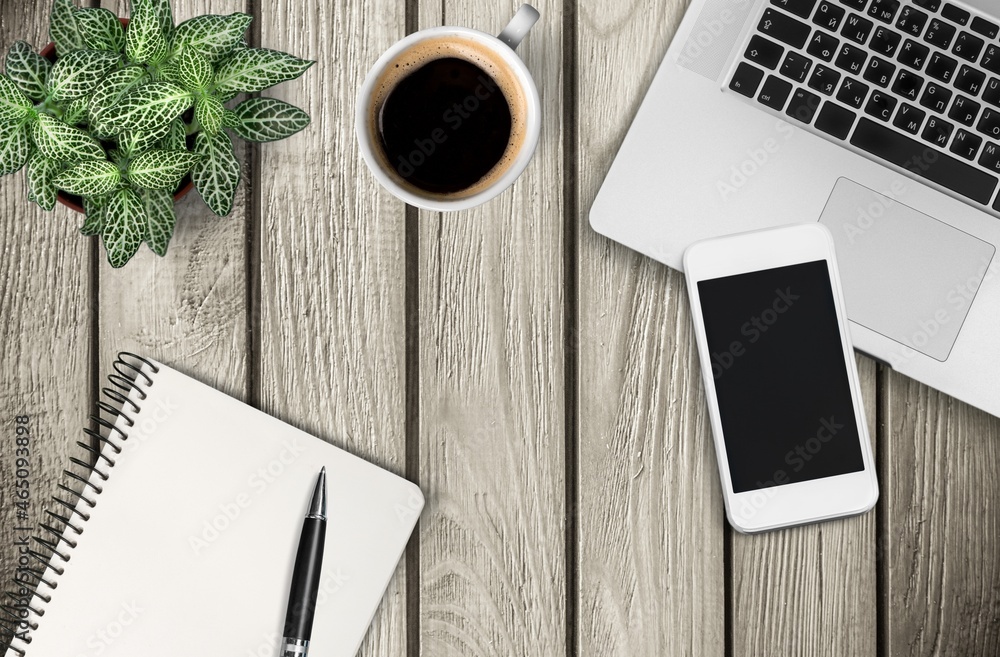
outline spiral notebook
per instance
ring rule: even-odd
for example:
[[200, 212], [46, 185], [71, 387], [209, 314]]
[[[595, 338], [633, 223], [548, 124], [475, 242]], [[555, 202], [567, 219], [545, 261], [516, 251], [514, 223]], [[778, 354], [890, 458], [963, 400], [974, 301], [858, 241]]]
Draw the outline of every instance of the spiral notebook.
[[[424, 505], [420, 490], [412, 483], [277, 420], [157, 362], [121, 354], [102, 403], [101, 431], [87, 430], [102, 445], [89, 478], [79, 477], [83, 495], [69, 496], [77, 488], [67, 486], [48, 518], [61, 516], [70, 523], [58, 538], [52, 528], [37, 536], [35, 564], [17, 575], [27, 586], [13, 593], [19, 622], [8, 622], [17, 633], [5, 657], [175, 657], [182, 655], [276, 656], [300, 530], [319, 468], [328, 468], [329, 513], [323, 574], [310, 653], [311, 657], [347, 657], [356, 654]], [[37, 583], [34, 595], [25, 592]]]

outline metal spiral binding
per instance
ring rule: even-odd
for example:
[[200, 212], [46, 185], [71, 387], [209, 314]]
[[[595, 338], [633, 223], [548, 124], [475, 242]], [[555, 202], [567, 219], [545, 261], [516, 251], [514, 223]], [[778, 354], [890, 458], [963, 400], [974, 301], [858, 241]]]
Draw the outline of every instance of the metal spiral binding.
[[[153, 378], [143, 369], [143, 364], [154, 374], [160, 370], [153, 362], [129, 352], [121, 352], [113, 365], [115, 373], [107, 378], [113, 387], [102, 388], [102, 393], [112, 403], [102, 400], [97, 402], [97, 412], [89, 417], [94, 425], [83, 430], [94, 441], [92, 445], [78, 440], [78, 445], [89, 453], [92, 463], [71, 456], [70, 461], [88, 473], [86, 477], [69, 470], [64, 470], [65, 476], [81, 485], [79, 492], [64, 484], [57, 484], [62, 494], [51, 497], [57, 507], [46, 511], [46, 520], [40, 523], [41, 532], [33, 538], [34, 543], [22, 553], [17, 575], [12, 580], [17, 588], [8, 592], [0, 602], [0, 642], [10, 640], [10, 650], [24, 657], [31, 641], [30, 633], [36, 630], [61, 576], [71, 558], [70, 552], [77, 546], [77, 537], [84, 533], [84, 525], [91, 517], [88, 510], [94, 508], [119, 454], [128, 438], [127, 429], [135, 424], [134, 416], [142, 410], [131, 394], [141, 402], [147, 398], [146, 390], [153, 385]], [[120, 418], [125, 430], [117, 425]], [[60, 522], [65, 529], [59, 530]]]

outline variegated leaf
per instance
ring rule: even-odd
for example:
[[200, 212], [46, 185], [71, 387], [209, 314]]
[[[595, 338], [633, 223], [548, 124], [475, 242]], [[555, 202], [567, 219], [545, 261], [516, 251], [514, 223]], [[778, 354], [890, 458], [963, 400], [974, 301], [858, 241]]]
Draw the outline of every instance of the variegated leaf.
[[212, 66], [207, 58], [192, 49], [186, 49], [177, 59], [177, 81], [188, 90], [194, 92], [205, 90], [212, 81], [213, 73]]
[[155, 149], [136, 156], [130, 163], [126, 174], [130, 182], [141, 188], [174, 191], [183, 177], [201, 157], [186, 151], [170, 151]]
[[71, 101], [69, 105], [63, 113], [62, 120], [69, 125], [77, 125], [86, 121], [88, 108], [88, 98], [82, 97]]
[[233, 111], [229, 109], [225, 109], [223, 116], [223, 127], [234, 128], [239, 124], [239, 119], [237, 115]]
[[162, 257], [166, 255], [168, 245], [172, 237], [176, 221], [172, 191], [162, 190], [144, 190], [140, 195], [144, 204], [147, 221], [147, 232], [145, 240], [149, 247], [155, 254]]
[[187, 127], [182, 118], [179, 117], [169, 124], [169, 131], [159, 144], [158, 147], [165, 150], [187, 150]]
[[105, 160], [93, 160], [80, 163], [64, 171], [57, 176], [55, 183], [58, 188], [68, 193], [83, 197], [103, 195], [115, 189], [121, 181], [121, 173], [118, 167], [114, 164]]
[[148, 76], [144, 68], [140, 66], [129, 66], [120, 70], [111, 72], [102, 81], [89, 100], [89, 112], [91, 117], [97, 119], [102, 118], [107, 110], [118, 105], [124, 97], [143, 84], [148, 81]]
[[115, 268], [123, 267], [134, 255], [145, 238], [147, 230], [147, 218], [142, 200], [131, 188], [123, 188], [111, 194], [104, 212], [102, 236], [109, 263]]
[[271, 98], [253, 98], [240, 103], [234, 110], [239, 122], [233, 129], [243, 139], [256, 142], [268, 142], [286, 138], [300, 131], [310, 123], [310, 117], [303, 110], [282, 101]]
[[216, 134], [222, 127], [222, 123], [225, 109], [220, 101], [215, 96], [204, 96], [199, 98], [195, 105], [195, 117], [202, 129], [212, 135]]
[[173, 122], [171, 122], [153, 130], [145, 131], [124, 132], [119, 139], [119, 145], [124, 155], [130, 157], [148, 150], [152, 148], [165, 138], [170, 133]]
[[126, 40], [125, 53], [129, 62], [139, 64], [159, 64], [167, 52], [167, 44], [156, 9], [151, 0], [134, 0], [129, 24], [126, 33]]
[[76, 12], [75, 17], [87, 49], [110, 51], [117, 53], [123, 50], [125, 42], [125, 31], [117, 16], [109, 10], [101, 8], [82, 8]]
[[101, 235], [103, 230], [103, 220], [108, 201], [107, 196], [100, 196], [96, 197], [84, 197], [83, 204], [86, 218], [80, 229], [82, 235], [89, 236]]
[[192, 169], [192, 178], [199, 193], [212, 212], [219, 216], [228, 215], [231, 211], [240, 177], [239, 163], [234, 153], [231, 140], [226, 132], [222, 131], [213, 136], [203, 132], [198, 134], [196, 138], [194, 152], [203, 157]]
[[193, 50], [207, 58], [212, 63], [216, 63], [227, 55], [239, 45], [252, 20], [249, 14], [236, 13], [227, 16], [217, 15], [202, 15], [181, 23], [176, 29], [173, 40], [173, 49], [182, 51]]
[[11, 47], [6, 58], [5, 67], [6, 73], [29, 98], [34, 101], [41, 101], [46, 95], [46, 85], [52, 66], [48, 60], [34, 52], [31, 46], [23, 41], [16, 41]]
[[29, 110], [32, 106], [31, 102], [11, 79], [5, 75], [0, 75], [0, 121], [18, 120], [27, 115]]
[[64, 170], [64, 165], [59, 161], [47, 158], [40, 153], [35, 153], [28, 161], [26, 170], [28, 184], [36, 203], [45, 210], [52, 210], [56, 203], [58, 190], [55, 184], [55, 177]]
[[101, 79], [115, 68], [121, 61], [117, 53], [93, 50], [77, 50], [62, 57], [57, 61], [49, 78], [49, 90], [53, 99], [57, 101], [65, 101], [89, 95], [96, 90]]
[[49, 36], [56, 48], [56, 53], [59, 57], [63, 57], [75, 50], [85, 48], [85, 43], [76, 20], [77, 9], [71, 0], [54, 0], [50, 20]]
[[5, 121], [0, 123], [0, 176], [15, 172], [25, 164], [30, 154], [30, 143], [28, 127], [24, 121]]
[[171, 37], [174, 30], [173, 18], [171, 9], [170, 0], [152, 0], [152, 4], [162, 33], [168, 42]]
[[151, 130], [169, 122], [181, 114], [192, 105], [193, 99], [191, 94], [175, 84], [167, 82], [153, 82], [136, 88], [122, 99], [120, 103], [102, 114], [101, 120], [117, 132]]
[[74, 162], [93, 159], [106, 159], [104, 151], [100, 145], [94, 138], [84, 131], [70, 126], [47, 114], [38, 114], [38, 121], [34, 123], [32, 136], [39, 152], [49, 158], [66, 162]]
[[284, 81], [290, 80], [298, 77], [314, 63], [282, 52], [266, 49], [249, 48], [236, 51], [217, 69], [214, 87], [217, 94], [228, 99], [240, 92], [257, 92]]
[[166, 81], [181, 84], [180, 69], [175, 60], [173, 60], [161, 66], [156, 73], [155, 81]]

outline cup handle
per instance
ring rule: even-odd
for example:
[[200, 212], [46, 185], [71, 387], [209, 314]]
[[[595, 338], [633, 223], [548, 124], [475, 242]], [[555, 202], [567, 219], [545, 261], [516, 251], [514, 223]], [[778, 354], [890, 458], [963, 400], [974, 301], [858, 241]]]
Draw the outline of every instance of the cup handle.
[[531, 28], [538, 20], [540, 16], [539, 12], [533, 7], [527, 4], [523, 4], [508, 24], [497, 37], [512, 49], [516, 49]]

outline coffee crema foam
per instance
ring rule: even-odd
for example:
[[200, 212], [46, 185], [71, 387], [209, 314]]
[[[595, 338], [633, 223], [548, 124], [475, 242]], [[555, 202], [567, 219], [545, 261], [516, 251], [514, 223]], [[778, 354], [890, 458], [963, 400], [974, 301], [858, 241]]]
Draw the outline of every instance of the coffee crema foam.
[[[383, 168], [395, 181], [418, 195], [430, 198], [459, 199], [473, 196], [496, 184], [511, 167], [525, 142], [527, 127], [528, 102], [521, 84], [507, 62], [489, 47], [462, 35], [450, 35], [423, 40], [406, 49], [389, 62], [377, 79], [369, 102], [368, 129], [373, 144], [379, 145], [375, 150]], [[475, 184], [457, 192], [449, 193], [431, 193], [416, 186], [400, 175], [382, 148], [379, 128], [382, 111], [386, 100], [401, 81], [431, 61], [450, 57], [463, 59], [477, 66], [489, 75], [504, 95], [511, 113], [511, 134], [505, 151], [495, 166]]]

